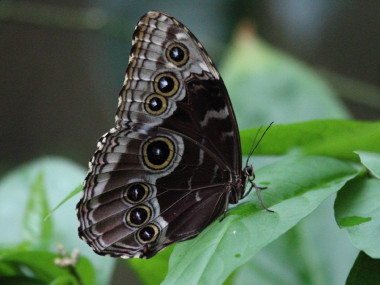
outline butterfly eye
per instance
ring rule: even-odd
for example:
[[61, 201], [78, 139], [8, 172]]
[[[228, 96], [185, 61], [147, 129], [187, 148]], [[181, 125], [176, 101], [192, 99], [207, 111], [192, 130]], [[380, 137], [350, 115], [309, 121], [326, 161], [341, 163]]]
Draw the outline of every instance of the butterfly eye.
[[146, 206], [139, 206], [135, 207], [128, 212], [126, 216], [126, 222], [129, 226], [138, 227], [146, 223], [150, 218], [151, 214], [151, 210]]
[[143, 228], [138, 231], [137, 236], [138, 241], [143, 244], [150, 243], [156, 240], [158, 236], [159, 232], [158, 226], [151, 224]]
[[155, 94], [152, 94], [146, 99], [145, 104], [145, 108], [147, 112], [153, 115], [159, 115], [163, 113], [166, 110], [167, 106], [167, 102], [165, 98], [163, 96]]
[[157, 76], [154, 81], [154, 88], [157, 93], [164, 96], [171, 96], [175, 94], [178, 90], [179, 89], [179, 85], [178, 81], [173, 74], [169, 73], [162, 73]]
[[177, 66], [181, 66], [185, 64], [188, 61], [189, 55], [187, 48], [183, 45], [178, 43], [173, 43], [167, 48], [166, 52], [166, 56], [168, 60]]
[[141, 202], [148, 196], [149, 190], [147, 185], [140, 183], [133, 183], [135, 184], [128, 185], [124, 191], [124, 192], [123, 196], [126, 201], [127, 202], [133, 204], [139, 203]]
[[164, 168], [172, 161], [174, 154], [174, 146], [173, 142], [169, 139], [165, 137], [157, 137], [152, 139], [151, 139], [146, 142], [143, 147], [143, 158], [145, 165], [152, 169], [159, 170]]

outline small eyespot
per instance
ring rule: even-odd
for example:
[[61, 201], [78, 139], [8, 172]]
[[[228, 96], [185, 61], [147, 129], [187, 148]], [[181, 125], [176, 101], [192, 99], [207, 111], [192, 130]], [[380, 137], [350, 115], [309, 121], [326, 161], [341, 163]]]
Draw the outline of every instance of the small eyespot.
[[149, 113], [153, 115], [159, 115], [163, 113], [167, 108], [167, 102], [166, 98], [160, 95], [156, 94], [149, 95], [145, 102], [145, 110]]
[[152, 169], [156, 170], [160, 170], [166, 167], [172, 160], [174, 156], [174, 146], [173, 142], [169, 139], [165, 137], [156, 137], [148, 140], [143, 146], [143, 160], [146, 166]]
[[123, 193], [123, 198], [124, 198], [126, 202], [133, 204], [139, 203], [141, 202], [148, 196], [149, 190], [148, 186], [142, 183], [135, 183], [128, 185], [125, 189]]
[[141, 229], [137, 232], [137, 238], [140, 243], [145, 244], [153, 242], [157, 239], [159, 232], [159, 230], [157, 226], [153, 224], [150, 224]]
[[182, 66], [187, 63], [187, 62], [189, 58], [189, 54], [188, 50], [183, 44], [177, 43], [172, 43], [166, 50], [166, 56], [168, 60], [177, 66]]
[[179, 83], [175, 76], [171, 73], [162, 73], [157, 76], [154, 80], [154, 91], [160, 95], [167, 96], [171, 96], [175, 94], [178, 90], [179, 88]]
[[129, 226], [138, 227], [144, 224], [149, 221], [151, 214], [151, 210], [146, 206], [137, 206], [133, 208], [128, 212], [127, 211], [126, 219], [125, 217], [126, 222]]

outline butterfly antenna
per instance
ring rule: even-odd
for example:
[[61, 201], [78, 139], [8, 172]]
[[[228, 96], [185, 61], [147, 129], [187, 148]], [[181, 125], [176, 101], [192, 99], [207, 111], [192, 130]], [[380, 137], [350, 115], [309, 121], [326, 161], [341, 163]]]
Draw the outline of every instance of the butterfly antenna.
[[256, 144], [256, 142], [259, 132], [260, 134], [260, 130], [262, 129], [262, 127], [261, 125], [255, 135], [252, 145], [247, 158], [246, 163], [246, 167], [248, 164], [249, 159], [252, 155]]
[[256, 140], [260, 131], [262, 128], [262, 126], [260, 127], [256, 133], [251, 149], [247, 158], [246, 165], [247, 166], [250, 158], [260, 143], [266, 133], [273, 124], [274, 122], [272, 121], [265, 130], [256, 144]]

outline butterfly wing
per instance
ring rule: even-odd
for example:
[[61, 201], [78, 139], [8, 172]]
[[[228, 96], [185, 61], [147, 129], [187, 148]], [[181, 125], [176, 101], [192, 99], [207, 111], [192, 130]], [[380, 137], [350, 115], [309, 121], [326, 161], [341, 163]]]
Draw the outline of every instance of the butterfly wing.
[[126, 257], [150, 257], [175, 241], [184, 240], [195, 236], [222, 213], [227, 197], [226, 185], [233, 175], [238, 175], [241, 168], [240, 142], [235, 118], [227, 92], [219, 74], [201, 45], [186, 27], [170, 16], [159, 12], [149, 12], [139, 21], [135, 31], [125, 82], [120, 94], [115, 128], [101, 138], [94, 156], [89, 163], [89, 172], [85, 181], [82, 197], [77, 206], [80, 236], [99, 254]]
[[[130, 121], [165, 127], [186, 134], [194, 138], [220, 157], [232, 171], [241, 171], [241, 159], [240, 140], [235, 115], [225, 86], [212, 61], [200, 42], [196, 38], [186, 27], [177, 20], [164, 13], [154, 11], [148, 13], [140, 19], [135, 30], [128, 68], [126, 74], [124, 85], [119, 98], [119, 104], [116, 116], [116, 125], [121, 128]], [[160, 86], [173, 80], [173, 88], [168, 92], [160, 90]], [[152, 105], [159, 101], [162, 108]]]

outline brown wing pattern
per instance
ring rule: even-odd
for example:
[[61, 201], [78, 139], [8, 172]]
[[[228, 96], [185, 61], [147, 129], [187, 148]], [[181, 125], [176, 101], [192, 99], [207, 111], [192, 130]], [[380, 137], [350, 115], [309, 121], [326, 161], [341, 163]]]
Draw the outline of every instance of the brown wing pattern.
[[[175, 130], [192, 137], [198, 136], [198, 140], [213, 152], [223, 159], [227, 167], [232, 171], [241, 170], [241, 160], [240, 141], [237, 124], [227, 91], [221, 78], [213, 63], [201, 44], [189, 30], [177, 20], [166, 14], [154, 11], [146, 14], [138, 23], [134, 34], [132, 47], [124, 84], [120, 94], [116, 122], [118, 128], [131, 121], [165, 127]], [[163, 96], [162, 101], [166, 100], [167, 108], [163, 113], [156, 115], [150, 115], [145, 109], [145, 104], [150, 95], [157, 94], [153, 82], [157, 81], [158, 75], [170, 73], [178, 80], [178, 91], [170, 96]], [[176, 65], [173, 60], [168, 59], [167, 50], [177, 44], [184, 49], [186, 60], [184, 64]]]
[[153, 11], [143, 16], [137, 24], [124, 84], [120, 93], [115, 127], [99, 139], [96, 151], [89, 164], [89, 171], [84, 183], [82, 196], [77, 206], [77, 213], [80, 224], [78, 229], [80, 237], [88, 243], [97, 254], [126, 258], [133, 257], [149, 258], [173, 242], [187, 239], [195, 236], [222, 213], [226, 199], [226, 185], [233, 175], [239, 174], [241, 169], [240, 141], [235, 118], [227, 92], [218, 72], [202, 46], [189, 30], [175, 19], [163, 13]]

